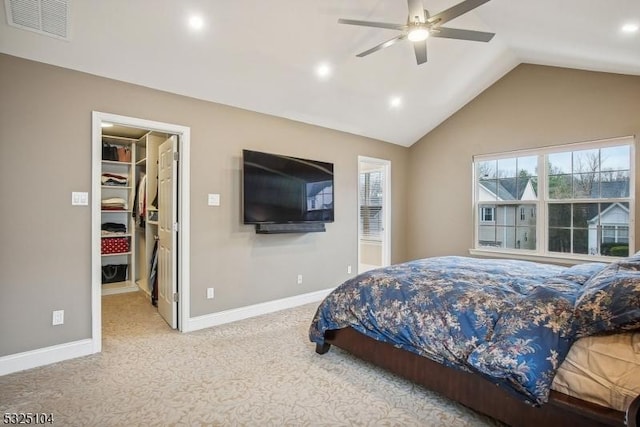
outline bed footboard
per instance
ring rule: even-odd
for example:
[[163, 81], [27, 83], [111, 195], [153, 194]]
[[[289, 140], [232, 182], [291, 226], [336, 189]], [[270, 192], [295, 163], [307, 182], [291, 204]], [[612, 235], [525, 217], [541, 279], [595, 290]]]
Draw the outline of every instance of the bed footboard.
[[640, 397], [636, 398], [626, 414], [618, 411], [578, 399], [555, 391], [551, 392], [549, 402], [541, 407], [534, 407], [521, 401], [481, 376], [450, 368], [428, 359], [365, 336], [351, 328], [329, 331], [325, 333], [326, 344], [316, 346], [316, 353], [325, 354], [332, 344], [364, 360], [424, 386], [472, 409], [511, 425], [537, 427], [545, 425], [615, 426], [622, 427], [626, 425], [638, 427], [638, 415], [640, 404]]

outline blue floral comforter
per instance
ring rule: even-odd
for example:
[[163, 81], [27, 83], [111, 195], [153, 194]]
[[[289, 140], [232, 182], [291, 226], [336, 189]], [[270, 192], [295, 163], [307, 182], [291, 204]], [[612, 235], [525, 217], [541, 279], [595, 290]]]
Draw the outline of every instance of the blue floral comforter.
[[422, 259], [364, 273], [340, 285], [319, 306], [310, 328], [310, 340], [323, 345], [325, 331], [349, 326], [364, 334], [455, 368], [479, 373], [535, 404], [546, 403], [554, 375], [573, 342], [579, 337], [604, 332], [640, 328], [640, 256], [612, 264], [590, 263], [568, 268], [540, 263], [512, 260], [491, 260], [451, 256]]

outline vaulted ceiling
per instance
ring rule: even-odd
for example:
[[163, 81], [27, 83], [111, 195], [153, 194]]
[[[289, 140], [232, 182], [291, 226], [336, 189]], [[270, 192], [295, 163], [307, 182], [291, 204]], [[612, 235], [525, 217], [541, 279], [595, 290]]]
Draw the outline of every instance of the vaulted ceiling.
[[[497, 35], [488, 43], [428, 38], [428, 62], [417, 66], [411, 42], [405, 40], [360, 59], [355, 55], [399, 34], [394, 30], [337, 24], [339, 18], [406, 23], [408, 12], [407, 0], [108, 0], [69, 1], [68, 40], [53, 38], [8, 25], [6, 18], [0, 25], [0, 52], [175, 93], [353, 133], [408, 147], [521, 62], [608, 72], [640, 75], [640, 31], [622, 31], [640, 25], [640, 0], [493, 0], [447, 23], [448, 27], [493, 32]], [[456, 4], [459, 0], [423, 0], [424, 7], [433, 15]], [[201, 29], [188, 25], [193, 16], [201, 17]], [[320, 66], [324, 64], [326, 76], [317, 75]]]

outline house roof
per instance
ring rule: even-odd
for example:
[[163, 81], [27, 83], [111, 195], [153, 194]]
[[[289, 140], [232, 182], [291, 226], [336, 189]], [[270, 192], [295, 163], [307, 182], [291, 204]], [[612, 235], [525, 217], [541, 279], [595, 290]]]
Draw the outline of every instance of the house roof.
[[[492, 194], [497, 196], [499, 200], [520, 200], [524, 193], [528, 180], [524, 180], [516, 178], [500, 178], [502, 179], [482, 180], [478, 183]], [[594, 200], [612, 198], [628, 197], [629, 193], [629, 180], [615, 180], [611, 181], [602, 181], [597, 185], [592, 185], [590, 195]]]
[[502, 178], [498, 180], [481, 180], [480, 183], [485, 189], [498, 197], [498, 200], [520, 200], [525, 191], [528, 180], [518, 179], [520, 178]]
[[[157, 89], [331, 128], [406, 146], [410, 146], [521, 62], [627, 74], [640, 75], [640, 33], [628, 34], [620, 32], [624, 24], [640, 24], [640, 2], [636, 0], [597, 1], [569, 0], [540, 0], [532, 1], [492, 0], [446, 24], [450, 27], [497, 33], [489, 43], [436, 38], [428, 39], [428, 62], [418, 67], [409, 41], [405, 40], [360, 59], [354, 55], [398, 35], [394, 30], [337, 24], [339, 18], [406, 23], [407, 1], [337, 0], [307, 1], [291, 0], [265, 1], [260, 0], [195, 2], [144, 0], [111, 0], [107, 1], [70, 1], [69, 41], [43, 36], [8, 25], [6, 18], [0, 19], [0, 52]], [[457, 4], [459, 0], [422, 0], [432, 15]], [[205, 25], [198, 31], [189, 28], [187, 22], [194, 13], [200, 15]], [[330, 77], [316, 77], [316, 67], [324, 62], [332, 69]], [[388, 105], [392, 97], [398, 100], [395, 108]]]

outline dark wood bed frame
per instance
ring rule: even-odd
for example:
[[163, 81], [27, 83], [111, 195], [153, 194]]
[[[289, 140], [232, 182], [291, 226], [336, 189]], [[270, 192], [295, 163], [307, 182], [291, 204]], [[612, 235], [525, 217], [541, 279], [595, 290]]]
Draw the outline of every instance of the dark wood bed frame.
[[428, 359], [368, 337], [351, 328], [326, 331], [324, 345], [317, 345], [316, 350], [317, 354], [325, 354], [334, 345], [364, 360], [410, 380], [460, 403], [476, 411], [513, 426], [582, 426], [619, 426], [640, 427], [640, 395], [633, 401], [626, 414], [622, 412], [581, 400], [555, 391], [551, 392], [549, 402], [539, 407], [534, 407], [523, 402], [481, 376], [450, 368]]

